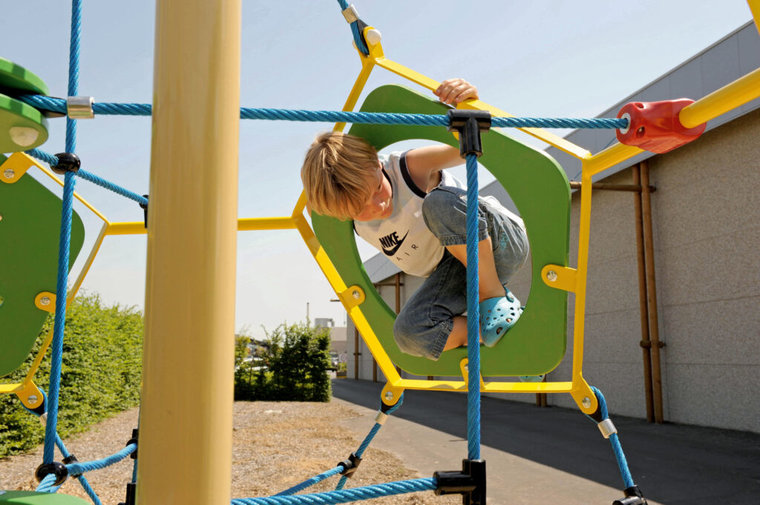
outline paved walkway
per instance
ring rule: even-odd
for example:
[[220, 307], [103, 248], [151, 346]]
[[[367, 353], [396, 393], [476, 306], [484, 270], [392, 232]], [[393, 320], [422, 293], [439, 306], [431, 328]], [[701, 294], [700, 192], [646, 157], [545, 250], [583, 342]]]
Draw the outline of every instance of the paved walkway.
[[[554, 407], [538, 408], [528, 404], [484, 397], [482, 401], [482, 456], [488, 463], [488, 505], [532, 505], [556, 503], [563, 505], [609, 504], [622, 497], [623, 484], [609, 442], [603, 439], [593, 422], [578, 411]], [[695, 505], [699, 503], [738, 505], [760, 505], [760, 435], [748, 433], [669, 424], [653, 425], [640, 420], [613, 417], [635, 482], [642, 490], [650, 505]], [[459, 470], [467, 452], [466, 429], [466, 394], [414, 391], [406, 391], [404, 405], [387, 421], [372, 445], [394, 452], [426, 477], [438, 470]], [[361, 440], [373, 425], [382, 386], [368, 381], [333, 380], [333, 397], [361, 407], [362, 417], [345, 423]]]

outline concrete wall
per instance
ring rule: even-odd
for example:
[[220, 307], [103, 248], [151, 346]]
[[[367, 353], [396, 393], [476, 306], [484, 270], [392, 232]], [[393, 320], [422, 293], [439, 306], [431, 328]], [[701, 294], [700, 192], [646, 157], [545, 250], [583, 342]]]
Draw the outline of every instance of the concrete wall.
[[[697, 142], [650, 159], [650, 183], [658, 188], [652, 195], [652, 206], [660, 338], [667, 345], [662, 351], [664, 414], [667, 421], [760, 432], [760, 403], [755, 392], [760, 388], [760, 162], [760, 111], [755, 111], [704, 134]], [[584, 363], [584, 377], [605, 392], [611, 413], [646, 418], [644, 389], [635, 229], [634, 196], [628, 193], [595, 190], [593, 195]], [[568, 316], [568, 354], [562, 364], [550, 375], [550, 380], [567, 380], [570, 376], [572, 340], [572, 317]], [[570, 266], [576, 265], [579, 201], [577, 192], [572, 203]], [[523, 269], [510, 284], [521, 300], [526, 300], [530, 282], [528, 269]], [[366, 348], [361, 350], [360, 378], [372, 379], [372, 361]], [[420, 280], [403, 275], [402, 302], [418, 287]], [[604, 182], [631, 183], [632, 177], [630, 167], [607, 178]], [[548, 404], [576, 408], [569, 395], [551, 395]], [[380, 292], [392, 308], [396, 302], [393, 287], [380, 287]], [[353, 327], [349, 328], [349, 378], [353, 377]], [[510, 395], [517, 400], [534, 402], [534, 395]], [[572, 295], [568, 314], [574, 313]]]

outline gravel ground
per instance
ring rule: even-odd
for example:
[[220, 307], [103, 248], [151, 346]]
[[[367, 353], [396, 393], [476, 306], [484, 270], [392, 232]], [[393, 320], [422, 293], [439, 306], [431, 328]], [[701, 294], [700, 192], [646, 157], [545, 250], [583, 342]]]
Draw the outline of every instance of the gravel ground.
[[[359, 415], [349, 406], [334, 401], [326, 404], [283, 402], [237, 402], [234, 406], [233, 431], [232, 496], [236, 498], [272, 495], [333, 467], [358, 448], [361, 440], [336, 423], [337, 419], [351, 419]], [[137, 409], [132, 409], [96, 425], [89, 431], [65, 441], [68, 449], [82, 461], [98, 460], [119, 450], [124, 446], [137, 422]], [[407, 468], [398, 456], [371, 446], [365, 453], [361, 467], [345, 487], [354, 487], [423, 477], [415, 470]], [[42, 459], [42, 447], [33, 452], [0, 460], [0, 490], [34, 490], [36, 483], [32, 475]], [[132, 459], [127, 459], [106, 469], [86, 474], [88, 480], [105, 505], [115, 505], [124, 500], [125, 486], [132, 474]], [[448, 505], [462, 502], [459, 496], [435, 497], [432, 491], [379, 499], [371, 503], [412, 505], [425, 504]], [[87, 498], [78, 483], [69, 478], [59, 492]], [[334, 489], [339, 477], [332, 477], [302, 492], [313, 492]]]

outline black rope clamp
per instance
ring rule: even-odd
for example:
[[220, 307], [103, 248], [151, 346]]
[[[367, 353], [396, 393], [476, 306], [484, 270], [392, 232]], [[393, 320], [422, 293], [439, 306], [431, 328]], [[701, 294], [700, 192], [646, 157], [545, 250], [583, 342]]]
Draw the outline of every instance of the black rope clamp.
[[625, 497], [621, 499], [613, 501], [613, 505], [647, 505], [647, 502], [637, 485], [634, 485], [624, 490]]
[[56, 173], [62, 175], [68, 172], [77, 173], [81, 165], [81, 160], [75, 153], [57, 153], [55, 156], [58, 160], [57, 164], [50, 168]]
[[489, 130], [491, 126], [491, 114], [487, 111], [450, 109], [447, 114], [449, 119], [448, 131], [457, 131], [459, 135], [460, 153], [463, 159], [470, 154], [474, 154], [479, 157], [482, 155], [482, 149], [480, 132]]
[[132, 482], [127, 484], [126, 491], [126, 495], [125, 502], [121, 502], [117, 505], [135, 505], [136, 493], [136, 483]]
[[[147, 230], [148, 224], [148, 208], [149, 202], [147, 203], [139, 203], [139, 206], [143, 209], [144, 213], [144, 226]], [[146, 198], [146, 200], [150, 198], [148, 194], [145, 194], [142, 196]]]
[[[130, 438], [126, 444], [126, 446], [128, 446], [134, 443], [137, 447], [138, 445], [138, 439], [139, 431], [137, 428], [132, 430], [131, 438]], [[137, 459], [137, 449], [135, 449], [135, 451], [130, 455], [131, 459]]]
[[58, 462], [53, 462], [51, 463], [44, 463], [37, 468], [35, 472], [35, 477], [39, 483], [46, 477], [51, 474], [55, 474], [56, 479], [53, 485], [58, 486], [62, 485], [66, 480], [69, 474], [65, 464]]
[[[65, 457], [62, 461], [64, 465], [66, 465], [75, 464], [79, 462], [75, 455], [71, 454], [69, 456]], [[77, 474], [71, 473], [69, 474], [73, 477], [77, 477], [82, 474]]]
[[485, 460], [471, 460], [465, 459], [462, 463], [462, 472], [457, 471], [435, 472], [433, 476], [437, 484], [435, 495], [458, 494], [463, 494], [463, 505], [486, 505], [486, 464]]
[[338, 463], [337, 467], [338, 465], [344, 469], [340, 473], [340, 475], [351, 478], [361, 462], [362, 458], [358, 457], [355, 453], [351, 453], [348, 459]]

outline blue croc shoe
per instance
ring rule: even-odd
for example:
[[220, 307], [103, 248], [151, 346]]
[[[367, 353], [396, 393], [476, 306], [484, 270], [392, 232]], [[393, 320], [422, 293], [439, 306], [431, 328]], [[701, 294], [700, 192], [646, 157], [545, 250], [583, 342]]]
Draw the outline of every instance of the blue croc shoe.
[[504, 334], [516, 323], [523, 311], [519, 300], [507, 289], [504, 297], [491, 298], [484, 300], [479, 304], [480, 316], [480, 328], [482, 341], [487, 347], [491, 347], [495, 346]]

